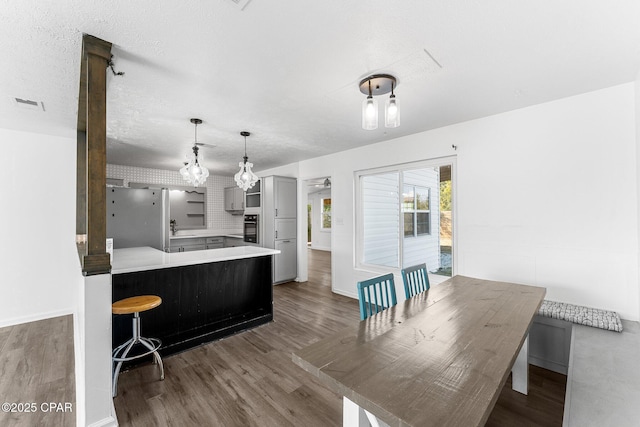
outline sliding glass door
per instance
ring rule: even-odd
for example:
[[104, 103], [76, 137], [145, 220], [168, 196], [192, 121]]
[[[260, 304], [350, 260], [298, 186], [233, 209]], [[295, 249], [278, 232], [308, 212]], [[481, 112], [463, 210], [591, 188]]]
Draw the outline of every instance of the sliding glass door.
[[398, 269], [425, 262], [430, 273], [451, 276], [453, 263], [452, 254], [452, 213], [453, 209], [452, 182], [454, 159], [441, 159], [437, 161], [426, 161], [372, 170], [357, 172], [359, 210], [357, 212], [358, 236], [357, 240], [358, 264], [364, 266]]

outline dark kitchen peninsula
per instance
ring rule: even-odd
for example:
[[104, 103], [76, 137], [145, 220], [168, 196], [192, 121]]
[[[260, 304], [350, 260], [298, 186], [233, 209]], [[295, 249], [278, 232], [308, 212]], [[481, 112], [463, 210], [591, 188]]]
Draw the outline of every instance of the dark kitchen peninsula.
[[[141, 314], [142, 336], [160, 338], [163, 344], [159, 352], [164, 356], [184, 350], [269, 322], [273, 319], [272, 294], [272, 256], [279, 251], [264, 248], [243, 246], [238, 247], [179, 253], [166, 253], [149, 247], [118, 249], [114, 251], [112, 274], [113, 301], [133, 296], [151, 294], [161, 296], [162, 304], [158, 307]], [[114, 315], [112, 319], [113, 348], [131, 337], [131, 316]]]

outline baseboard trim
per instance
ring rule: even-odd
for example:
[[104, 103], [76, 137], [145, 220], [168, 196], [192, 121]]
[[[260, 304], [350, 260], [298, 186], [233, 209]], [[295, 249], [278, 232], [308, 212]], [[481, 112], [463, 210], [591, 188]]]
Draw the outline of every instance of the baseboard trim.
[[95, 422], [89, 425], [88, 427], [117, 427], [118, 425], [117, 419], [114, 419], [116, 418], [110, 416], [110, 417], [105, 418]]
[[339, 290], [336, 289], [332, 287], [332, 292], [336, 294], [348, 297], [355, 299], [358, 299], [358, 295], [354, 293], [349, 293]]
[[68, 315], [73, 315], [75, 311], [71, 308], [67, 309], [59, 310], [49, 312], [39, 313], [21, 317], [0, 320], [0, 328], [5, 327], [37, 321]]

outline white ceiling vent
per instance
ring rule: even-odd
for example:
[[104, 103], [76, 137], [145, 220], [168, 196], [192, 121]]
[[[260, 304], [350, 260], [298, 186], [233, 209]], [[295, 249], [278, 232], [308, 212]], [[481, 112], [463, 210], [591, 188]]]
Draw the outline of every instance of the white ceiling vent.
[[23, 109], [41, 111], [45, 112], [45, 108], [43, 102], [40, 102], [27, 99], [18, 98], [13, 98], [14, 104], [17, 107]]
[[239, 7], [241, 11], [245, 9], [249, 4], [252, 1], [250, 0], [230, 0]]

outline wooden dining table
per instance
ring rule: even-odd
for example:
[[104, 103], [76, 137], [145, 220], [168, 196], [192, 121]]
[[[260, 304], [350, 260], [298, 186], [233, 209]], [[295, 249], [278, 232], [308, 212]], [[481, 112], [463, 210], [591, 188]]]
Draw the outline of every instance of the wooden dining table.
[[366, 411], [390, 426], [481, 426], [485, 424], [512, 369], [514, 389], [526, 394], [528, 381], [527, 344], [528, 329], [545, 296], [546, 288], [456, 276], [432, 288], [296, 352], [292, 356], [293, 361], [308, 372], [316, 376], [330, 388], [343, 396], [343, 425], [348, 426], [366, 425]]

